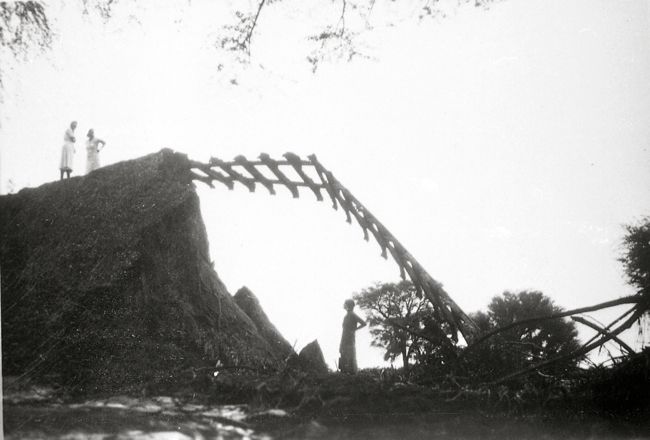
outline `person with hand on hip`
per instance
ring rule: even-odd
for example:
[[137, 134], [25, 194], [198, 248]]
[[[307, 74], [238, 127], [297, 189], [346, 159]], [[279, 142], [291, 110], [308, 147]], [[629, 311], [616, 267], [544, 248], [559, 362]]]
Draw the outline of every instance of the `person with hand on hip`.
[[88, 139], [86, 143], [87, 157], [87, 162], [86, 173], [89, 173], [94, 170], [100, 167], [99, 154], [100, 150], [105, 146], [106, 142], [96, 137], [95, 136], [94, 131], [91, 127], [87, 134]]
[[355, 302], [351, 299], [344, 301], [344, 308], [347, 312], [344, 318], [342, 326], [342, 334], [339, 351], [340, 353], [339, 366], [339, 370], [344, 373], [353, 374], [357, 373], [356, 349], [355, 334], [357, 330], [366, 326], [366, 322], [354, 313]]

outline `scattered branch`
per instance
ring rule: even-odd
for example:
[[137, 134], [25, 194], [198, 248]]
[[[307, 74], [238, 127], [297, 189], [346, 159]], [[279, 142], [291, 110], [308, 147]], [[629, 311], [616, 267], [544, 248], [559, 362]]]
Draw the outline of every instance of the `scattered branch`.
[[[348, 6], [348, 0], [341, 0], [341, 10], [337, 24], [334, 26], [328, 26], [318, 34], [307, 38], [319, 44], [307, 58], [308, 62], [312, 65], [312, 71], [315, 72], [321, 62], [327, 59], [342, 59], [349, 62], [356, 57], [367, 57], [357, 50], [358, 45], [355, 41], [358, 34], [349, 30], [346, 23], [346, 17]], [[374, 5], [373, 1], [370, 8]]]
[[552, 364], [577, 358], [586, 354], [596, 348], [601, 346], [632, 326], [645, 312], [645, 307], [637, 307], [634, 314], [616, 329], [613, 331], [601, 336], [599, 339], [589, 344], [585, 344], [578, 349], [565, 355], [556, 357], [529, 367], [520, 370], [505, 376], [488, 384], [497, 385], [515, 378], [538, 370]]
[[557, 319], [573, 315], [595, 311], [624, 304], [635, 304], [640, 302], [641, 298], [637, 295], [632, 295], [590, 306], [566, 311], [549, 315], [535, 317], [514, 322], [510, 324], [488, 332], [483, 335], [470, 345], [467, 348], [466, 352], [477, 346], [489, 338], [495, 335], [516, 327], [540, 322], [548, 320]]
[[340, 24], [340, 30], [339, 34], [342, 36], [345, 32], [345, 16], [347, 4], [347, 0], [342, 0], [342, 7], [341, 14], [339, 20], [338, 27]]
[[249, 58], [253, 34], [257, 26], [262, 9], [267, 1], [265, 0], [260, 0], [256, 12], [253, 14], [245, 14], [240, 11], [236, 11], [235, 15], [239, 21], [236, 25], [225, 26], [227, 31], [232, 31], [234, 35], [229, 35], [221, 39], [220, 44], [223, 49], [234, 51], [244, 52]]
[[[631, 308], [622, 314], [604, 328], [605, 330], [609, 330], [611, 328], [626, 317], [627, 316], [635, 311], [637, 306], [635, 304], [635, 306]], [[585, 343], [588, 344], [596, 340], [599, 336], [597, 333], [595, 336], [594, 336]]]
[[[581, 317], [574, 316], [571, 319], [582, 324], [587, 326], [595, 330], [599, 333], [605, 336], [609, 336], [610, 332], [604, 328], [597, 325]], [[627, 351], [628, 354], [633, 354], [634, 350], [627, 344], [616, 336], [612, 336], [611, 340], [612, 338], [616, 342], [623, 348]]]
[[[94, 0], [92, 5], [94, 10], [98, 12], [101, 18], [106, 22], [112, 18], [113, 12], [113, 7], [117, 0]], [[83, 13], [87, 15], [90, 13], [89, 8], [89, 3], [91, 3], [91, 0], [83, 0]]]
[[258, 6], [258, 8], [251, 24], [248, 32], [244, 40], [244, 43], [249, 54], [250, 54], [250, 47], [252, 36], [258, 21], [262, 8], [265, 4], [265, 0], [261, 0]]

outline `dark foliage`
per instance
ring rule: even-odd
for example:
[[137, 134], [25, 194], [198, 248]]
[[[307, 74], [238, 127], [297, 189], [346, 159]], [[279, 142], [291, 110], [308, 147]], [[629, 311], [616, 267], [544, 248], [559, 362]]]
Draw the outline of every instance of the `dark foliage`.
[[590, 409], [595, 410], [606, 416], [620, 416], [635, 420], [649, 419], [650, 415], [650, 348], [648, 348], [617, 363], [610, 368], [600, 367], [589, 370], [587, 378], [578, 391], [590, 405]]
[[619, 260], [623, 263], [626, 274], [630, 283], [638, 288], [641, 293], [650, 296], [650, 217], [645, 217], [642, 221], [634, 225], [626, 225], [625, 229], [627, 233], [623, 240], [623, 244], [624, 248], [623, 255]]
[[[554, 319], [517, 327], [495, 335], [477, 347], [470, 349], [464, 359], [464, 368], [471, 373], [473, 379], [479, 381], [494, 380], [507, 374], [555, 357], [570, 353], [579, 347], [576, 328], [573, 322], [563, 319]], [[483, 333], [528, 318], [548, 315], [562, 311], [551, 299], [537, 291], [523, 291], [518, 293], [504, 292], [504, 295], [494, 297], [488, 307], [487, 313], [478, 312], [471, 316]], [[560, 374], [575, 367], [578, 360], [574, 359], [546, 367], [543, 372], [547, 374]]]
[[444, 343], [443, 339], [448, 337], [441, 328], [441, 324], [435, 320], [433, 307], [428, 299], [418, 297], [414, 285], [409, 281], [403, 281], [398, 283], [382, 283], [363, 290], [353, 296], [357, 304], [365, 313], [373, 339], [372, 344], [385, 349], [385, 360], [394, 360], [399, 357], [407, 370], [411, 362], [434, 362]]

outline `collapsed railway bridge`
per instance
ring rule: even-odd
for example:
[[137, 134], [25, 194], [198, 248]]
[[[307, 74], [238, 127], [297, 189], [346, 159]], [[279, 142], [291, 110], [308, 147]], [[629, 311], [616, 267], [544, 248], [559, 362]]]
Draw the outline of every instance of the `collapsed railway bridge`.
[[213, 157], [206, 163], [195, 161], [190, 161], [192, 179], [204, 183], [214, 189], [214, 182], [225, 185], [230, 191], [238, 184], [251, 192], [255, 191], [258, 184], [262, 186], [272, 195], [276, 194], [275, 186], [286, 187], [295, 199], [300, 196], [300, 188], [310, 190], [319, 202], [324, 200], [323, 192], [330, 201], [334, 210], [341, 208], [345, 214], [347, 223], [352, 223], [353, 219], [361, 228], [366, 242], [372, 236], [381, 249], [381, 256], [387, 260], [389, 254], [397, 265], [402, 279], [408, 277], [415, 287], [418, 297], [425, 296], [432, 304], [437, 322], [448, 324], [450, 331], [443, 340], [452, 343], [458, 342], [458, 332], [468, 342], [472, 341], [478, 333], [477, 327], [471, 319], [454, 301], [439, 282], [434, 279], [414, 257], [397, 239], [313, 154], [304, 159], [293, 153], [284, 153], [282, 161], [274, 159], [262, 152], [257, 160], [250, 160], [240, 155], [230, 162]]

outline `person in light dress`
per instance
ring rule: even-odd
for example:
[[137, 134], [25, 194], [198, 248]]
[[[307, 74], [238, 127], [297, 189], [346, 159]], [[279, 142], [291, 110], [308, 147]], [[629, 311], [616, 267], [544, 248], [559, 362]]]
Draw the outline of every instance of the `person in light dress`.
[[69, 127], [64, 134], [64, 143], [62, 147], [60, 166], [60, 180], [63, 180], [65, 174], [69, 179], [71, 173], [73, 170], [73, 165], [74, 159], [76, 138], [74, 133], [77, 126], [77, 121], [72, 121]]
[[88, 138], [86, 144], [87, 158], [87, 162], [86, 173], [89, 173], [94, 170], [100, 167], [99, 154], [100, 150], [105, 146], [106, 142], [96, 137], [93, 129], [90, 129], [87, 134]]

